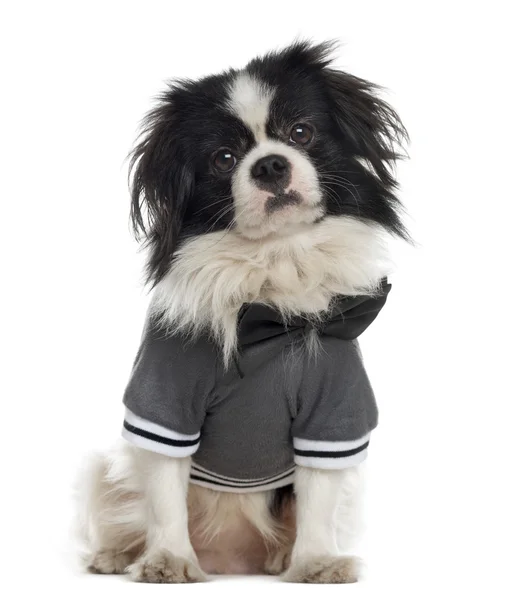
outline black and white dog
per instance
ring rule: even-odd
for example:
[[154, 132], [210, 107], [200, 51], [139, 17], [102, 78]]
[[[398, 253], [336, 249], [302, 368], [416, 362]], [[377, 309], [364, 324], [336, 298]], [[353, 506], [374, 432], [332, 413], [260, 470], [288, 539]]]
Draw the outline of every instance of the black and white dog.
[[408, 237], [400, 219], [392, 166], [407, 135], [397, 115], [379, 96], [373, 84], [330, 67], [330, 44], [296, 43], [285, 50], [254, 59], [244, 69], [172, 84], [146, 119], [144, 132], [132, 158], [132, 222], [149, 250], [147, 277], [155, 289], [141, 344], [125, 394], [126, 411], [121, 445], [90, 462], [82, 482], [80, 514], [90, 570], [103, 573], [129, 572], [137, 582], [201, 582], [208, 573], [282, 573], [287, 581], [344, 583], [358, 580], [359, 563], [352, 553], [356, 537], [362, 465], [378, 414], [356, 339], [381, 309], [389, 289], [387, 235]]

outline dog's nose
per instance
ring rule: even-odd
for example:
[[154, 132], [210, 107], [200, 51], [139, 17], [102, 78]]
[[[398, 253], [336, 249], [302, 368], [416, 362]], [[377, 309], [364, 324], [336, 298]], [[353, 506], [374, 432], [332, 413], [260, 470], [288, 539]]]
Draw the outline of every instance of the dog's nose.
[[256, 182], [264, 184], [272, 184], [280, 182], [289, 175], [290, 165], [288, 160], [284, 156], [273, 154], [264, 157], [260, 159], [252, 166], [251, 173]]

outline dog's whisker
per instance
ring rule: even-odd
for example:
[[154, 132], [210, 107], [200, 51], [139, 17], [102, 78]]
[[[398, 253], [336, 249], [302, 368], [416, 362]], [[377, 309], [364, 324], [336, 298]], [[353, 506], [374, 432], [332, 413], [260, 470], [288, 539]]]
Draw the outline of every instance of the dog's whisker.
[[[213, 230], [214, 226], [225, 216], [231, 211], [235, 209], [234, 208], [232, 204], [231, 206], [228, 206], [221, 210], [217, 216], [213, 215], [217, 217], [211, 226], [208, 228], [207, 233]], [[213, 218], [215, 217], [211, 217], [211, 219]]]
[[196, 210], [196, 214], [199, 214], [218, 204], [219, 204], [228, 200], [232, 200], [232, 196], [230, 195], [226, 195], [224, 196], [219, 198], [214, 202], [208, 204], [197, 211]]
[[[334, 184], [339, 186], [349, 193], [355, 201], [357, 206], [358, 213], [361, 213], [359, 201], [361, 200], [359, 193], [356, 186], [347, 180], [343, 180], [343, 178], [337, 178], [331, 179], [330, 177], [326, 177], [321, 180], [322, 185]], [[332, 191], [332, 188], [328, 185], [328, 189]]]

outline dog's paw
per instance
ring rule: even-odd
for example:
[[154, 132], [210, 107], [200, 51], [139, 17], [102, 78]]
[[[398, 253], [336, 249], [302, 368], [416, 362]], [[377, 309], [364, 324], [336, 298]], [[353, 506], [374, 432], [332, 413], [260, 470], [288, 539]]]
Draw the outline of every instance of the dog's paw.
[[286, 546], [279, 548], [269, 555], [265, 563], [264, 568], [265, 573], [272, 575], [279, 575], [285, 571], [289, 567], [292, 549], [292, 547]]
[[197, 565], [186, 559], [176, 556], [165, 550], [164, 549], [144, 555], [128, 569], [133, 580], [138, 582], [155, 583], [188, 583], [201, 582], [206, 580], [205, 574]]
[[303, 583], [332, 583], [337, 584], [354, 583], [358, 581], [360, 573], [361, 562], [358, 558], [350, 556], [336, 557], [324, 556], [322, 557], [313, 557], [306, 560], [300, 560], [292, 564], [288, 570], [283, 576], [283, 580], [288, 582]]
[[87, 566], [88, 571], [95, 574], [122, 574], [132, 562], [132, 557], [129, 553], [117, 552], [109, 550], [100, 550], [93, 555]]

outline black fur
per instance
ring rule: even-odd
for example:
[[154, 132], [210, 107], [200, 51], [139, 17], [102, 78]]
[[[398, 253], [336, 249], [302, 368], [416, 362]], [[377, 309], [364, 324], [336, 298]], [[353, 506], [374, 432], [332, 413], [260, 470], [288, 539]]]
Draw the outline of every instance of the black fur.
[[[300, 150], [307, 153], [317, 171], [328, 215], [348, 215], [378, 223], [394, 234], [409, 239], [399, 216], [400, 205], [395, 195], [397, 185], [392, 172], [393, 163], [400, 157], [398, 150], [407, 140], [407, 133], [394, 110], [379, 98], [377, 86], [347, 73], [330, 69], [332, 43], [314, 45], [300, 41], [280, 52], [273, 52], [248, 64], [246, 71], [276, 89], [267, 126], [268, 137], [287, 140], [287, 128], [304, 117], [315, 128], [313, 143]], [[132, 195], [131, 218], [135, 234], [144, 238], [150, 252], [146, 278], [155, 285], [168, 270], [174, 252], [185, 237], [234, 227], [231, 188], [231, 173], [217, 173], [210, 159], [219, 148], [228, 147], [240, 158], [255, 144], [253, 133], [225, 107], [228, 90], [237, 73], [231, 70], [220, 75], [208, 77], [196, 82], [180, 81], [173, 83], [161, 97], [158, 105], [146, 118], [141, 140], [132, 153], [130, 170]], [[355, 158], [364, 159], [364, 167]]]
[[281, 517], [286, 507], [295, 499], [294, 484], [289, 484], [282, 487], [277, 488], [273, 491], [271, 499], [270, 508], [271, 513], [273, 517], [279, 520]]

